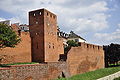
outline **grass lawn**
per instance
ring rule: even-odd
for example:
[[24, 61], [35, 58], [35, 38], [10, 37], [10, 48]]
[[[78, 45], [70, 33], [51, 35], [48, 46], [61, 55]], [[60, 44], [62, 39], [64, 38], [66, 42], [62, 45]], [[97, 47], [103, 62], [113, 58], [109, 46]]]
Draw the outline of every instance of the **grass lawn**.
[[102, 77], [112, 74], [116, 72], [120, 71], [120, 67], [113, 67], [111, 68], [107, 68], [101, 69], [94, 71], [88, 72], [86, 73], [73, 76], [67, 79], [63, 78], [59, 79], [56, 80], [95, 80]]

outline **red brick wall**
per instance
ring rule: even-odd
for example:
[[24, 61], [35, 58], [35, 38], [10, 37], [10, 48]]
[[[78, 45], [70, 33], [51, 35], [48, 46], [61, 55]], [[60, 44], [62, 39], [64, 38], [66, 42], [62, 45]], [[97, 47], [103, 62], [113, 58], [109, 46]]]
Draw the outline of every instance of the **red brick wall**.
[[0, 63], [8, 64], [9, 63], [25, 62], [31, 62], [31, 41], [30, 36], [28, 32], [22, 32], [21, 35], [21, 41], [15, 48], [11, 48], [7, 47], [9, 48], [0, 49], [0, 58], [3, 58]]
[[104, 68], [104, 52], [102, 47], [100, 46], [90, 44], [82, 43], [81, 42], [81, 46], [77, 47], [72, 47], [68, 53], [67, 58], [67, 63], [68, 63], [71, 75], [76, 75], [74, 74], [82, 73], [98, 69], [103, 68]]
[[62, 72], [65, 76], [65, 77], [69, 77], [70, 76], [69, 74], [69, 70], [68, 72], [67, 66], [65, 62], [59, 62], [55, 63], [49, 63], [45, 64], [47, 63], [42, 64], [38, 64], [24, 65], [18, 65], [12, 66], [9, 68], [0, 68], [0, 80], [31, 80], [29, 79], [36, 80], [48, 80], [55, 79], [61, 76]]

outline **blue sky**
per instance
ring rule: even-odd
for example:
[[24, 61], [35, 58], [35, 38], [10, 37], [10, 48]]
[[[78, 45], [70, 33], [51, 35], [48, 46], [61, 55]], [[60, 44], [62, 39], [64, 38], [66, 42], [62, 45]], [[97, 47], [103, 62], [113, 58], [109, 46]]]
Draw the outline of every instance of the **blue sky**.
[[32, 10], [40, 9], [41, 8], [45, 8], [55, 13], [58, 17], [58, 24], [62, 31], [69, 32], [72, 30], [87, 40], [88, 43], [90, 43], [104, 45], [112, 43], [119, 43], [120, 45], [120, 0], [1, 0], [0, 3], [0, 21], [7, 20], [11, 20], [13, 24], [14, 23], [18, 22], [21, 24], [28, 24], [28, 12]]

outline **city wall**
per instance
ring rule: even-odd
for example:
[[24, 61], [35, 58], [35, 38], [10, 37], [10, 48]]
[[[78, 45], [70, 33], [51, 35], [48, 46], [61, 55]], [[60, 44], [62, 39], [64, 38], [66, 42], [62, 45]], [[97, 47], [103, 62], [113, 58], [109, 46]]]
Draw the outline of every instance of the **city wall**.
[[9, 47], [1, 49], [0, 50], [0, 63], [8, 64], [9, 63], [14, 63], [18, 62], [16, 63], [21, 62], [31, 62], [31, 41], [30, 37], [29, 32], [21, 32], [21, 37], [20, 35], [21, 41], [18, 45], [17, 44], [15, 48], [11, 48]]
[[96, 70], [97, 69], [104, 68], [104, 54], [103, 47], [95, 45], [84, 43], [80, 43], [80, 46], [76, 47], [72, 47], [68, 53], [67, 56], [67, 62], [69, 66], [69, 68], [71, 75], [74, 75], [80, 73], [84, 73], [90, 71]]
[[56, 79], [62, 77], [68, 77], [70, 76], [69, 71], [68, 71], [66, 62], [54, 62], [50, 63], [44, 63], [38, 64], [20, 65], [16, 65], [6, 68], [0, 68], [0, 80], [47, 80]]

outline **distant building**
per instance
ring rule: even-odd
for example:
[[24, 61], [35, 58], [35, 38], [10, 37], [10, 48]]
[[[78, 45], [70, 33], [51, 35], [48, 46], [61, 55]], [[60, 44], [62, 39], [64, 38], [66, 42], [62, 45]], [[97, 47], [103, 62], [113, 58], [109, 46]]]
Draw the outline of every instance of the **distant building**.
[[6, 20], [4, 21], [0, 21], [0, 23], [5, 24], [9, 26], [11, 26], [11, 21], [10, 20]]
[[85, 42], [86, 40], [80, 36], [76, 34], [72, 31], [71, 31], [67, 39], [68, 40], [72, 40], [76, 42]]
[[29, 31], [29, 26], [25, 24], [23, 24], [19, 26], [21, 31]]
[[68, 34], [59, 30], [58, 31], [58, 36], [63, 38], [63, 42], [64, 46], [67, 46], [67, 42], [68, 40], [72, 40], [76, 42], [86, 42], [86, 40], [80, 36], [76, 34], [72, 31], [71, 30], [70, 34]]

